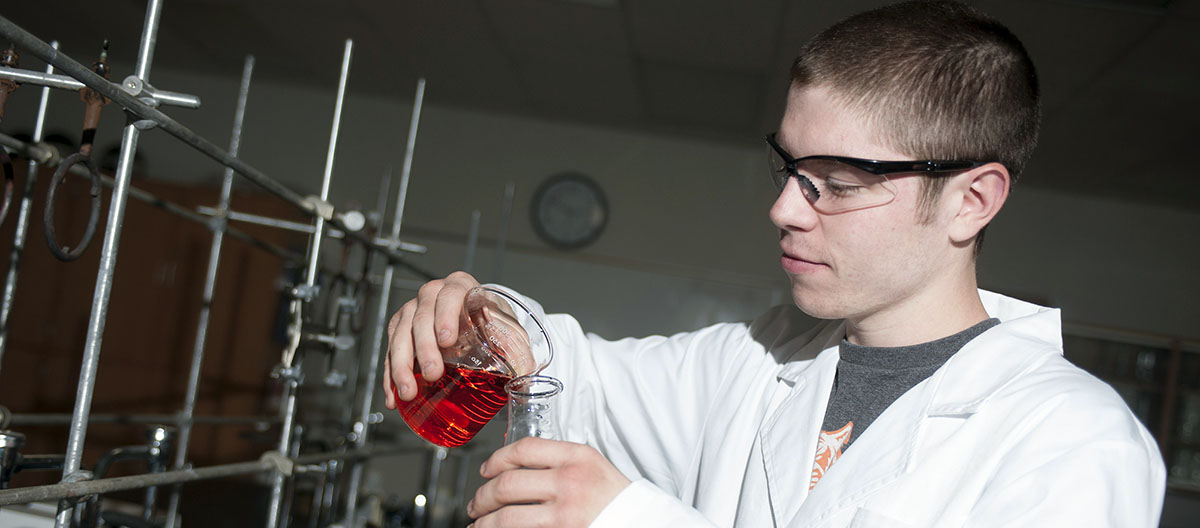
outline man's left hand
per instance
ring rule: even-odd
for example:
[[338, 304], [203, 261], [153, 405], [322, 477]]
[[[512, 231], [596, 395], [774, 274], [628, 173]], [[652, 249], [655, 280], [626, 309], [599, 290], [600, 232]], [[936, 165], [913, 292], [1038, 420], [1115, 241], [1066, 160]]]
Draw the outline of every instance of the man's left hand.
[[535, 438], [526, 438], [497, 450], [481, 467], [481, 475], [490, 480], [480, 487], [467, 507], [467, 512], [475, 521], [473, 526], [477, 528], [526, 527], [586, 527], [631, 482], [594, 448], [581, 444]]

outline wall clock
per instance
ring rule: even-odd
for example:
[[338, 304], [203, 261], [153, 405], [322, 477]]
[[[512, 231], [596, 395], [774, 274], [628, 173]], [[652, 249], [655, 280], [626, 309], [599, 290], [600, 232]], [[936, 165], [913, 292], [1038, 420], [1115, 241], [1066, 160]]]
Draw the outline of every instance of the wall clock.
[[573, 250], [587, 246], [599, 238], [606, 225], [609, 213], [607, 200], [603, 190], [595, 181], [583, 174], [575, 172], [565, 172], [548, 177], [537, 187], [531, 205], [531, 221], [535, 231], [542, 240], [556, 249]]

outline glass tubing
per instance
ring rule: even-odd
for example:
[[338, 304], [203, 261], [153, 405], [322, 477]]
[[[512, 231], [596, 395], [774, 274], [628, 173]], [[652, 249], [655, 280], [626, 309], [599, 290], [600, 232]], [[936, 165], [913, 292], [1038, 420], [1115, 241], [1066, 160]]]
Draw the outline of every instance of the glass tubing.
[[[406, 148], [401, 188], [398, 194], [391, 239], [371, 239], [346, 227], [327, 201], [352, 42], [347, 39], [334, 118], [320, 197], [304, 197], [237, 158], [242, 120], [254, 58], [246, 58], [230, 149], [226, 152], [156, 109], [158, 99], [148, 103], [106, 81], [85, 66], [57, 52], [56, 46], [46, 44], [0, 15], [0, 34], [47, 62], [47, 77], [55, 67], [118, 103], [139, 119], [124, 126], [120, 153], [100, 261], [68, 445], [63, 467], [63, 483], [79, 480], [81, 458], [117, 254], [117, 249], [127, 198], [131, 195], [189, 219], [200, 221], [192, 211], [165, 202], [128, 185], [140, 130], [158, 127], [226, 166], [218, 217], [207, 223], [214, 233], [205, 285], [205, 300], [212, 298], [223, 232], [260, 242], [225, 225], [233, 174], [237, 173], [316, 218], [309, 247], [306, 286], [315, 285], [321, 241], [326, 221], [343, 231], [347, 237], [388, 258], [383, 285], [389, 285], [397, 265], [429, 276], [403, 260], [397, 242], [425, 82], [420, 80]], [[186, 452], [209, 313], [207, 301], [201, 311], [184, 408], [177, 419], [182, 428], [172, 473], [185, 473]], [[377, 305], [373, 343], [368, 356], [367, 384], [356, 388], [363, 396], [359, 421], [354, 424], [355, 446], [360, 452], [367, 442], [366, 416], [370, 415], [370, 390], [377, 376], [389, 287], [383, 287]], [[163, 1], [149, 0], [134, 78], [130, 86], [147, 86]], [[284, 384], [283, 428], [279, 444], [283, 453], [290, 445], [295, 409], [295, 381]], [[11, 304], [22, 237], [17, 237], [0, 314], [7, 317]], [[267, 526], [276, 527], [282, 499], [283, 469], [276, 469]], [[17, 231], [23, 236], [27, 227], [30, 192], [24, 193]], [[65, 528], [70, 525], [72, 506], [62, 502], [56, 518], [56, 528]], [[39, 141], [49, 86], [44, 87], [34, 139]], [[167, 526], [173, 526], [179, 500], [177, 487], [171, 495]], [[293, 260], [297, 256], [276, 246], [263, 243], [254, 245]], [[357, 487], [353, 481], [347, 499], [347, 520], [352, 518]], [[291, 367], [289, 359], [298, 343], [285, 352], [284, 367]], [[31, 161], [27, 187], [35, 176], [36, 161]], [[299, 319], [303, 304], [294, 306], [292, 317]], [[355, 464], [351, 476], [360, 477], [361, 465]], [[261, 471], [253, 463], [246, 468], [247, 472]], [[169, 484], [173, 479], [159, 479], [154, 484]], [[159, 92], [178, 99], [182, 94]], [[153, 97], [153, 89], [138, 92]], [[176, 482], [192, 480], [182, 474]], [[0, 335], [0, 355], [5, 342]]]

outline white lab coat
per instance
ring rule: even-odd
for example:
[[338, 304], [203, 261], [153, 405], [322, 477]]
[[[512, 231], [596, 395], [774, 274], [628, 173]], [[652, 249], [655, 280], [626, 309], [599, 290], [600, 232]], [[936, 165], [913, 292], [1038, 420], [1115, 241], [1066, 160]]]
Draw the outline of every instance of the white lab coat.
[[[1157, 527], [1165, 486], [1165, 468], [1154, 440], [1111, 387], [1063, 359], [1059, 311], [980, 291], [987, 312], [1002, 322], [968, 343], [939, 370], [896, 400], [839, 458], [810, 493], [809, 486], [818, 437], [835, 372], [844, 323], [828, 320], [801, 334], [802, 321], [795, 307], [777, 307], [750, 323], [722, 324], [675, 336], [609, 341], [584, 333], [572, 317], [558, 314], [546, 317], [557, 351], [547, 374], [560, 378], [567, 387], [554, 410], [566, 439], [595, 446], [634, 482], [604, 509], [591, 526], [619, 528], [705, 526], [774, 527], [1082, 526]], [[529, 301], [536, 314], [545, 315], [536, 303]]]

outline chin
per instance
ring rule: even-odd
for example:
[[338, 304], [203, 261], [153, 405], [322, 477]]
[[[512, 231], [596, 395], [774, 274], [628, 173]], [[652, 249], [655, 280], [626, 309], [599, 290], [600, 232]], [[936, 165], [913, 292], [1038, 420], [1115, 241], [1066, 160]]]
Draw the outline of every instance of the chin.
[[841, 298], [835, 295], [820, 293], [805, 289], [798, 285], [793, 284], [792, 291], [792, 296], [794, 303], [802, 312], [811, 317], [824, 320], [845, 319], [848, 314], [846, 307], [837, 300]]

